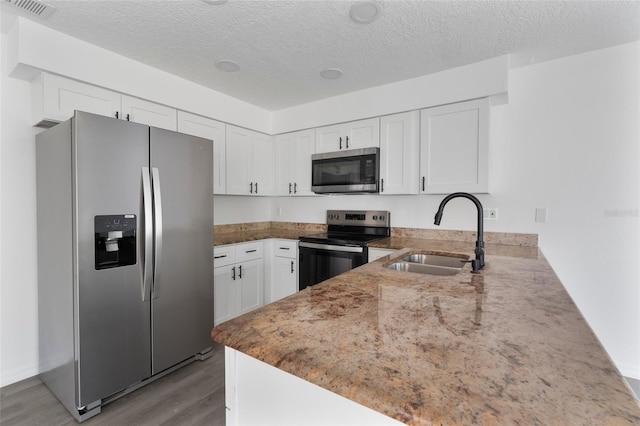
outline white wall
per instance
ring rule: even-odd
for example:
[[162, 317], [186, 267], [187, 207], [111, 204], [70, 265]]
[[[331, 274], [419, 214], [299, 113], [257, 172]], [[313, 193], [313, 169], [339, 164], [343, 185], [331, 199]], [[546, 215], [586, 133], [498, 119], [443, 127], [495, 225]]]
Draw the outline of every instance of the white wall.
[[[640, 197], [640, 42], [511, 70], [509, 77], [509, 104], [493, 107], [491, 111], [490, 166], [491, 193], [478, 196], [484, 206], [498, 208], [498, 221], [485, 221], [486, 231], [538, 233], [541, 248], [568, 291], [622, 373], [640, 379], [640, 218], [638, 213]], [[334, 196], [295, 198], [273, 198], [272, 217], [274, 221], [307, 221], [323, 223], [325, 209], [383, 209], [392, 211], [392, 226], [434, 228], [433, 217], [443, 196], [423, 195], [419, 196]], [[446, 208], [441, 228], [475, 230], [475, 206], [465, 200], [453, 200]], [[535, 207], [547, 207], [549, 223], [534, 222]]]
[[30, 114], [30, 87], [28, 83], [8, 77], [6, 54], [6, 38], [3, 34], [0, 41], [2, 61], [0, 69], [1, 104], [0, 145], [0, 203], [2, 207], [0, 226], [0, 372], [0, 386], [34, 375], [38, 373], [37, 274], [36, 229], [35, 154], [35, 134], [41, 130], [32, 128], [29, 122]]

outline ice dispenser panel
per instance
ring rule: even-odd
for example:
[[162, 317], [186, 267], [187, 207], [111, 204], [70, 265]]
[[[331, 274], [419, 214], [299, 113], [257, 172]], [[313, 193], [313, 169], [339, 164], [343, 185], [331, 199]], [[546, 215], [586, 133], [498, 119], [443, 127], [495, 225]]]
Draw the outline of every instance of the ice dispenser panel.
[[136, 216], [132, 214], [124, 215], [102, 215], [94, 217], [95, 251], [95, 269], [98, 270], [136, 264]]

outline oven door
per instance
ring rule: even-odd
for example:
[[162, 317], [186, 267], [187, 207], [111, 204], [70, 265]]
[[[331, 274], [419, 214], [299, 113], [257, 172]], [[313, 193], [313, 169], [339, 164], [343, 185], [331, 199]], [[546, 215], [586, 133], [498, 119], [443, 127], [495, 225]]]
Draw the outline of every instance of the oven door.
[[307, 287], [321, 282], [366, 263], [368, 259], [368, 251], [367, 247], [359, 246], [347, 246], [313, 243], [300, 241], [299, 246], [299, 291]]

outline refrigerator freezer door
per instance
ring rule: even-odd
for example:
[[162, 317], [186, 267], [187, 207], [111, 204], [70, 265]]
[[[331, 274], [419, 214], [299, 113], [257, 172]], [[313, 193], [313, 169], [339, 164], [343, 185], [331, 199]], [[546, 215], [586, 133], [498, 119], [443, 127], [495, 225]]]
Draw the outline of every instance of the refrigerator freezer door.
[[161, 239], [162, 249], [155, 260], [155, 276], [152, 301], [152, 374], [158, 373], [206, 349], [211, 346], [210, 332], [213, 327], [213, 218], [212, 155], [213, 141], [151, 127], [151, 166], [153, 171], [154, 189], [161, 188], [162, 220]]
[[[143, 251], [139, 249], [144, 246], [141, 169], [149, 164], [148, 127], [115, 119], [76, 111], [72, 145], [74, 168], [76, 232], [77, 241], [75, 248], [77, 271], [74, 290], [77, 310], [76, 320], [76, 360], [78, 372], [78, 406], [81, 407], [106, 397], [150, 376], [150, 301], [141, 298]], [[94, 228], [95, 216], [135, 215], [138, 251], [135, 264], [96, 270], [94, 252], [95, 239]]]

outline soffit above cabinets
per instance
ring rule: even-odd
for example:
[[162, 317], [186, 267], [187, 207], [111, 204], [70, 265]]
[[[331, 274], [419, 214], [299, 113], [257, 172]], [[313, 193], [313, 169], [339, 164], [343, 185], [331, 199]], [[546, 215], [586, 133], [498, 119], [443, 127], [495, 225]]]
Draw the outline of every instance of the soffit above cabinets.
[[[252, 104], [273, 111], [329, 97], [425, 75], [507, 54], [513, 54], [512, 64], [522, 65], [640, 40], [640, 2], [594, 1], [480, 1], [439, 1], [377, 0], [381, 11], [371, 23], [361, 23], [350, 19], [350, 7], [358, 1], [230, 0], [225, 2], [183, 1], [74, 1], [46, 0], [57, 9], [48, 19], [29, 18], [51, 28]], [[320, 70], [338, 67], [343, 73], [340, 79], [325, 79], [320, 76]], [[214, 65], [221, 60], [234, 61], [240, 69], [235, 72], [225, 72]]]

